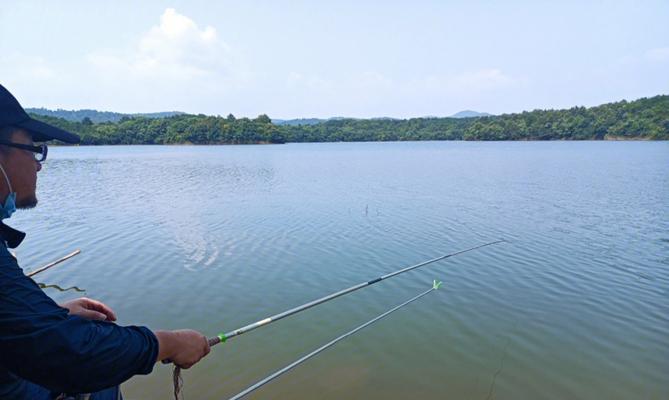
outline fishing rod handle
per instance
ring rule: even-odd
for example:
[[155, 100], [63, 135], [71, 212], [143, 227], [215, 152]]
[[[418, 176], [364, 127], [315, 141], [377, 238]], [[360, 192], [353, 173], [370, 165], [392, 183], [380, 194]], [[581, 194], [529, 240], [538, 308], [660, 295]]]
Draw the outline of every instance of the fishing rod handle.
[[[210, 347], [220, 343], [225, 340], [221, 340], [221, 338], [217, 336], [217, 337], [210, 338], [208, 339], [208, 343]], [[170, 364], [174, 362], [170, 359], [165, 359], [160, 362], [163, 364]]]

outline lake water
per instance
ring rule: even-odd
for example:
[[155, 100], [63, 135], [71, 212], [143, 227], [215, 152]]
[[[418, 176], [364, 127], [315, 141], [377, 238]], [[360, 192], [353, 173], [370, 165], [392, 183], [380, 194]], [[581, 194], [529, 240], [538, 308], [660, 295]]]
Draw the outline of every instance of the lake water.
[[[87, 296], [107, 302], [118, 314], [120, 324], [141, 324], [156, 329], [194, 328], [210, 336], [239, 327], [329, 293], [421, 261], [503, 237], [507, 242], [461, 255], [397, 277], [239, 337], [215, 347], [209, 357], [184, 374], [186, 399], [226, 398], [317, 347], [430, 287], [433, 278], [444, 281], [442, 288], [342, 342], [249, 396], [256, 399], [438, 399], [669, 399], [669, 142], [415, 142], [411, 143], [345, 143], [248, 146], [53, 147], [38, 181], [39, 208], [17, 213], [10, 224], [30, 234], [16, 253], [26, 272], [79, 248], [83, 254], [37, 277], [39, 282], [84, 288]], [[170, 398], [172, 389], [171, 367], [158, 364], [151, 376], [134, 378], [123, 386], [127, 399]], [[58, 301], [80, 296], [74, 291], [45, 290]]]

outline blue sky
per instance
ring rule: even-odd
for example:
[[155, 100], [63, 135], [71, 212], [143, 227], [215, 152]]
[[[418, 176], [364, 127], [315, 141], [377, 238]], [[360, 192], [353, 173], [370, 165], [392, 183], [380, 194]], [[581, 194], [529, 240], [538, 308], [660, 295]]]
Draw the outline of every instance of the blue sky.
[[3, 1], [0, 5], [0, 82], [11, 90], [24, 106], [72, 109], [87, 108], [123, 112], [145, 112], [175, 110], [198, 113], [255, 117], [263, 112], [274, 118], [350, 116], [355, 117], [390, 117], [447, 116], [466, 108], [498, 114], [543, 108], [560, 108], [601, 103], [669, 93], [669, 1], [411, 1], [264, 2], [186, 1]]

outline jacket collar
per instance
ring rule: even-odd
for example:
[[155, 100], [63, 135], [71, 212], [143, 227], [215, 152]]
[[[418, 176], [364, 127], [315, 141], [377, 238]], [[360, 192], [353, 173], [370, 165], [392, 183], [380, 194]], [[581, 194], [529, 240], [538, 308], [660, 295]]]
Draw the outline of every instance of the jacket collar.
[[17, 230], [11, 227], [4, 224], [4, 222], [0, 221], [0, 238], [6, 243], [7, 247], [11, 248], [15, 248], [20, 245], [20, 244], [24, 239], [26, 235], [25, 233]]

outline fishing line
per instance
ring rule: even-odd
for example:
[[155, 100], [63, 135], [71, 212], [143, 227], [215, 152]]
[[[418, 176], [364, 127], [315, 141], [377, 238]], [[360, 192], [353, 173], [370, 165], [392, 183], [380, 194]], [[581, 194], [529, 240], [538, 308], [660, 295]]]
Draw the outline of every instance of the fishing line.
[[484, 247], [504, 242], [504, 240], [498, 240], [473, 247], [453, 253], [434, 258], [390, 273], [369, 281], [361, 283], [293, 308], [266, 318], [260, 320], [256, 322], [226, 333], [221, 333], [214, 337], [209, 339], [210, 346], [225, 342], [230, 339], [253, 330], [315, 306], [352, 292], [374, 284], [384, 280], [441, 260], [448, 258]]
[[403, 307], [438, 289], [442, 282], [438, 282], [434, 279], [433, 285], [430, 289], [400, 304], [346, 333], [334, 339], [283, 368], [250, 386], [246, 389], [229, 399], [230, 400], [238, 400], [254, 391], [304, 362], [313, 357], [342, 340], [352, 335]]
[[[224, 333], [220, 333], [214, 337], [208, 339], [209, 345], [213, 346], [243, 334], [313, 307], [347, 294], [372, 285], [384, 280], [438, 261], [442, 260], [485, 247], [505, 242], [504, 238], [496, 241], [486, 243], [463, 250], [441, 256], [413, 265], [406, 267], [371, 280], [350, 287], [282, 312], [260, 320], [229, 332]], [[180, 368], [176, 365], [173, 375], [175, 399], [179, 400], [179, 395], [181, 388], [181, 383]], [[163, 364], [171, 363], [171, 360], [167, 359], [162, 361]]]

